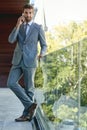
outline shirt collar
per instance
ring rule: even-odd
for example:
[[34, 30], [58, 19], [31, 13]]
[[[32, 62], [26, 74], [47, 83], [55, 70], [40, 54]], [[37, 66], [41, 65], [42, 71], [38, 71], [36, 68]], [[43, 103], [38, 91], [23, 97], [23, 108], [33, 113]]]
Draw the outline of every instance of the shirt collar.
[[[26, 24], [28, 24], [29, 25], [30, 27], [33, 22], [33, 20], [32, 20]], [[26, 23], [27, 22], [24, 22], [24, 26]]]

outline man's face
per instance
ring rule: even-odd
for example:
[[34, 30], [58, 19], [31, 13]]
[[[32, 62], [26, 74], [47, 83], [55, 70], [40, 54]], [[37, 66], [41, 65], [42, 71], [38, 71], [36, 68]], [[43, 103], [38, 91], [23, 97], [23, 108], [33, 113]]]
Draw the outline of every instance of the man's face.
[[28, 22], [32, 20], [34, 14], [34, 10], [32, 9], [24, 9], [23, 14], [24, 18], [25, 16], [25, 21]]

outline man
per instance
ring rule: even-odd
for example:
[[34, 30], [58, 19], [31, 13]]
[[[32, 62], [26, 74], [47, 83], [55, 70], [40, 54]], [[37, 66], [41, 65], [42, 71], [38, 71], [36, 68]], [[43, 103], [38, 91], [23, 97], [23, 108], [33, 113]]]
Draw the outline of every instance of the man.
[[[37, 65], [38, 59], [42, 58], [46, 52], [47, 48], [44, 32], [41, 26], [33, 22], [34, 10], [33, 6], [28, 4], [27, 4], [23, 7], [23, 11], [22, 16], [19, 17], [17, 21], [16, 25], [9, 36], [8, 41], [11, 43], [17, 43], [15, 48], [13, 57], [12, 62], [13, 65], [12, 65], [8, 78], [7, 85], [16, 95], [20, 100], [24, 106], [24, 110], [22, 116], [18, 117], [20, 118], [18, 118], [14, 120], [18, 122], [21, 121], [31, 121], [35, 113], [35, 112], [37, 105], [34, 101], [34, 78]], [[23, 88], [18, 82], [22, 76], [23, 74], [25, 87]], [[39, 56], [37, 56], [38, 48], [38, 41], [39, 41], [41, 48]]]

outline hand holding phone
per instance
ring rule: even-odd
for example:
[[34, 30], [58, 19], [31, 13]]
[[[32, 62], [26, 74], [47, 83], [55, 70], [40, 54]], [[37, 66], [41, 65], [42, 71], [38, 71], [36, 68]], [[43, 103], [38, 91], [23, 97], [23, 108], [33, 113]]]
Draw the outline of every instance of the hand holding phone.
[[19, 26], [25, 22], [25, 18], [23, 14], [21, 14], [23, 15], [19, 17], [17, 21], [16, 28], [21, 27]]
[[22, 23], [25, 22], [25, 17], [23, 13], [22, 14], [21, 19]]

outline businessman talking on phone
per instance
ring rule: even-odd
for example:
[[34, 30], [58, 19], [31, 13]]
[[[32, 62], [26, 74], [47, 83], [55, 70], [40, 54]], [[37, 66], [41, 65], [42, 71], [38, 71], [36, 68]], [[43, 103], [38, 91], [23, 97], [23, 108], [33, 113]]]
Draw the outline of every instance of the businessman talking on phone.
[[[10, 34], [8, 40], [11, 44], [15, 43], [16, 45], [13, 56], [12, 62], [12, 66], [9, 73], [7, 84], [8, 87], [12, 90], [22, 103], [24, 107], [24, 110], [21, 116], [14, 120], [17, 122], [26, 121], [31, 121], [35, 114], [35, 112], [37, 105], [34, 101], [34, 88], [35, 90], [34, 83], [34, 78], [36, 70], [36, 68], [38, 64], [38, 59], [42, 58], [45, 54], [47, 49], [47, 46], [44, 32], [41, 25], [34, 23], [33, 19], [34, 13], [34, 8], [32, 5], [26, 4], [23, 8], [22, 16], [19, 17], [17, 21], [16, 25]], [[19, 81], [22, 76], [23, 74], [24, 79], [24, 83], [25, 87], [23, 88], [19, 83]], [[40, 52], [40, 54], [38, 54], [38, 41], [39, 41], [41, 49]]]

